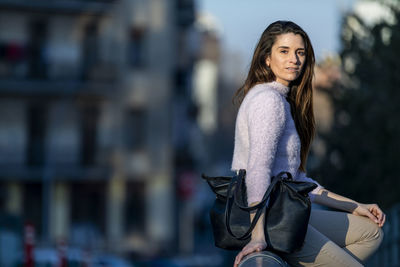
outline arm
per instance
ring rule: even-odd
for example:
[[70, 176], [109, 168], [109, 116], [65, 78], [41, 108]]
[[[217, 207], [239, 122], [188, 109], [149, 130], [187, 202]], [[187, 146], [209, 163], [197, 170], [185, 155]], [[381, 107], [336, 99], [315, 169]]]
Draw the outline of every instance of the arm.
[[246, 114], [248, 123], [249, 143], [249, 153], [247, 165], [246, 185], [248, 201], [250, 205], [261, 200], [270, 183], [271, 172], [275, 159], [276, 152], [278, 147], [278, 143], [283, 133], [285, 125], [285, 109], [282, 97], [276, 92], [267, 90], [255, 95], [249, 104]]
[[315, 203], [326, 206], [332, 208], [348, 212], [355, 215], [368, 217], [370, 219], [374, 222], [378, 224], [379, 228], [383, 226], [385, 222], [385, 215], [382, 211], [377, 204], [362, 204], [355, 201], [346, 197], [336, 194], [325, 189], [322, 189], [315, 195], [314, 202]]
[[[234, 267], [237, 267], [243, 258], [245, 256], [254, 252], [259, 252], [265, 249], [267, 246], [265, 239], [264, 231], [265, 213], [265, 208], [264, 211], [260, 217], [252, 232], [251, 240], [242, 250], [235, 258]], [[251, 220], [252, 221], [255, 215], [255, 211], [249, 215]], [[253, 203], [253, 205], [254, 205], [259, 203]]]
[[[255, 205], [259, 202], [270, 184], [271, 170], [275, 157], [279, 140], [283, 132], [285, 125], [285, 111], [283, 102], [281, 97], [274, 92], [269, 91], [265, 91], [256, 96], [252, 101], [248, 109], [247, 118], [249, 130], [249, 157], [247, 166], [246, 185], [248, 197], [248, 204]], [[265, 249], [267, 246], [264, 233], [264, 212], [259, 219], [252, 233], [251, 240], [242, 250], [237, 256], [235, 260], [234, 266], [238, 265], [243, 257], [251, 253]], [[254, 214], [251, 214], [249, 219], [253, 220]]]
[[310, 200], [313, 202], [315, 201], [315, 197], [322, 188], [323, 190], [323, 187], [317, 182], [311, 178], [307, 177], [305, 173], [299, 169], [298, 172], [297, 179], [295, 180], [307, 182], [311, 182], [317, 184], [317, 186], [314, 190], [309, 193]]

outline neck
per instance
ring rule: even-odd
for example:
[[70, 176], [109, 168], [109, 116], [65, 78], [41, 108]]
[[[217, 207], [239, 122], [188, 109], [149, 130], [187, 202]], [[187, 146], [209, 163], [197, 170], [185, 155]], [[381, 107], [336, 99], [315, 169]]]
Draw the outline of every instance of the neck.
[[267, 83], [272, 87], [272, 88], [276, 90], [282, 95], [286, 97], [288, 94], [290, 90], [290, 87], [279, 82], [275, 81]]

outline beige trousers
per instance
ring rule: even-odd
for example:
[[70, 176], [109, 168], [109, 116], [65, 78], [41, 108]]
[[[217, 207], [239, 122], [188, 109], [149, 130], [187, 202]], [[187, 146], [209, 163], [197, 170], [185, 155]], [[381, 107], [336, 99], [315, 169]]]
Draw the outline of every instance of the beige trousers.
[[347, 266], [363, 266], [363, 264], [378, 248], [383, 238], [383, 231], [373, 222], [369, 218], [354, 215], [342, 212], [312, 209], [309, 225], [303, 247], [300, 251], [287, 255], [281, 255], [291, 266], [330, 266], [334, 267]]

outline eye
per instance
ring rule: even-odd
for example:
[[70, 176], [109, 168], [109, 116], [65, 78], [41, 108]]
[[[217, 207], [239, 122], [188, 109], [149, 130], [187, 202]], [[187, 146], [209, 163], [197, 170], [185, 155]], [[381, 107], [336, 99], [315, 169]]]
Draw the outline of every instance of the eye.
[[281, 50], [280, 53], [287, 54], [289, 52], [286, 50]]
[[298, 55], [303, 56], [305, 56], [305, 51], [298, 51]]

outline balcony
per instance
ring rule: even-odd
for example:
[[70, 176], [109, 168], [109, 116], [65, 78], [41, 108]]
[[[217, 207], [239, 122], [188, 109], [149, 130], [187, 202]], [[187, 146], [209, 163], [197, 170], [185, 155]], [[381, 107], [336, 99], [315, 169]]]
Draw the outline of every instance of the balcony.
[[34, 54], [30, 53], [26, 45], [0, 43], [4, 53], [0, 56], [0, 95], [5, 96], [75, 96], [79, 95], [92, 96], [101, 96], [108, 97], [115, 89], [119, 74], [119, 67], [114, 63], [110, 62], [106, 62], [100, 58], [92, 57], [88, 61], [85, 58], [73, 60], [58, 60], [49, 58], [39, 54]]
[[54, 179], [71, 180], [106, 180], [110, 178], [112, 173], [112, 168], [109, 166], [91, 166], [86, 167], [73, 164], [63, 164], [51, 165], [46, 167], [42, 166], [13, 165], [9, 164], [5, 165], [3, 163], [0, 167], [0, 180], [6, 180], [11, 179], [15, 181], [24, 181], [28, 180], [33, 181], [40, 181], [44, 179]]
[[28, 0], [0, 0], [0, 8], [2, 9], [26, 11], [31, 12], [56, 13], [71, 14], [75, 14], [88, 13], [92, 15], [100, 15], [109, 11], [115, 0], [34, 0], [36, 1]]
[[41, 80], [17, 80], [7, 79], [9, 80], [0, 79], [0, 96], [5, 96], [77, 96], [81, 95], [88, 96], [109, 97], [114, 91], [113, 84], [93, 81], [81, 81], [77, 80], [63, 81]]

